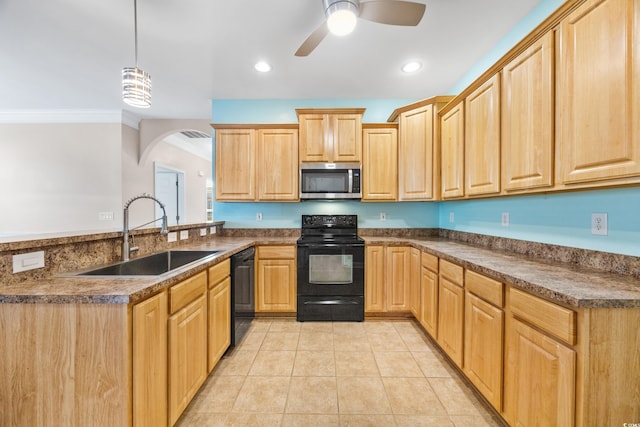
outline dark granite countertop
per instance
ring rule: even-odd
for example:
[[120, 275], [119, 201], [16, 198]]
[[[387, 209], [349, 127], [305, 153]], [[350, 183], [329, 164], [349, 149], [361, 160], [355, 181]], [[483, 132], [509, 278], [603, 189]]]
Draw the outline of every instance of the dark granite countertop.
[[67, 274], [0, 287], [0, 303], [49, 303], [62, 304], [66, 303], [91, 304], [125, 304], [136, 303], [205, 269], [221, 262], [229, 258], [234, 254], [255, 245], [295, 244], [296, 238], [261, 237], [253, 238], [235, 238], [219, 237], [205, 243], [181, 246], [178, 250], [219, 250], [218, 254], [158, 276], [124, 276], [120, 277], [78, 276]]
[[[575, 308], [640, 308], [640, 280], [629, 275], [610, 273], [569, 264], [543, 260], [498, 250], [492, 250], [441, 238], [373, 237], [363, 236], [367, 245], [409, 245], [493, 278], [549, 300]], [[57, 303], [130, 304], [135, 303], [196, 273], [216, 264], [253, 245], [295, 244], [296, 237], [219, 237], [205, 243], [182, 246], [183, 250], [220, 250], [215, 256], [159, 276], [116, 277], [56, 276], [0, 288], [0, 303]]]
[[543, 260], [503, 251], [483, 248], [441, 238], [413, 239], [385, 237], [364, 237], [366, 244], [395, 245], [409, 245], [472, 270], [509, 284], [543, 298], [575, 308], [640, 308], [640, 280], [632, 276], [605, 272], [576, 265]]

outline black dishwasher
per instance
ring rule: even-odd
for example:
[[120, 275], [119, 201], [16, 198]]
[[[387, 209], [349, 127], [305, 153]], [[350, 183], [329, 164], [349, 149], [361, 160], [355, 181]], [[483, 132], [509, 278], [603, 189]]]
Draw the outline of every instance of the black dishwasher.
[[231, 278], [232, 282], [231, 303], [231, 348], [240, 343], [242, 339], [248, 330], [252, 320], [255, 316], [254, 264], [255, 252], [255, 248], [251, 247], [231, 257]]

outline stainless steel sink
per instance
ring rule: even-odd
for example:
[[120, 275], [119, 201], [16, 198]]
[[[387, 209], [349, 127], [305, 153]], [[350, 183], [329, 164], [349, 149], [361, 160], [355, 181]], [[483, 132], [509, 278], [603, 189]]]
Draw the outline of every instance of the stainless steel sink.
[[171, 250], [139, 258], [84, 272], [77, 274], [80, 276], [125, 276], [148, 275], [160, 275], [184, 266], [191, 263], [213, 255], [220, 251], [193, 251]]

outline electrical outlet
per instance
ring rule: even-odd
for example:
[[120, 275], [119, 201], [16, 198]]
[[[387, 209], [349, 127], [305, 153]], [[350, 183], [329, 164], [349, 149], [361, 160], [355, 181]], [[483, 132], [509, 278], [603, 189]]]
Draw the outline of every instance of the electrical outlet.
[[258, 212], [256, 215], [256, 220], [258, 221], [262, 221], [262, 219], [263, 217], [261, 212]]
[[454, 212], [450, 212], [449, 215], [449, 223], [454, 223], [455, 219], [455, 217]]
[[189, 230], [184, 230], [180, 231], [180, 240], [185, 240], [189, 239]]
[[167, 240], [169, 243], [176, 242], [177, 240], [177, 232], [169, 232], [167, 235]]
[[200, 231], [200, 236], [206, 236], [207, 234], [207, 229], [205, 228], [201, 228]]
[[386, 213], [387, 212], [380, 212], [380, 221], [386, 221], [387, 218]]
[[217, 227], [213, 226], [214, 227], [210, 227], [210, 234], [216, 234]]
[[502, 212], [501, 217], [501, 223], [503, 227], [508, 227], [510, 222], [509, 216], [509, 212]]
[[591, 226], [591, 233], [594, 235], [604, 235], [604, 236], [608, 235], [608, 228], [607, 213], [592, 213]]

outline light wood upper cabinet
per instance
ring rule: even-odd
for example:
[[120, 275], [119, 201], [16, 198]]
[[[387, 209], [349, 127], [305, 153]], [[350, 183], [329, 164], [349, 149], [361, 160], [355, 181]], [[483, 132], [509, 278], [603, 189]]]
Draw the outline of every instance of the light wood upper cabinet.
[[455, 198], [464, 196], [464, 103], [461, 102], [441, 116], [441, 187], [443, 199]]
[[397, 200], [398, 189], [397, 160], [397, 129], [391, 125], [386, 127], [365, 127], [363, 130], [363, 151], [362, 174], [362, 201], [392, 201]]
[[232, 201], [255, 200], [255, 133], [253, 129], [217, 129], [215, 142], [216, 164], [216, 199]]
[[500, 189], [500, 87], [499, 74], [496, 74], [472, 93], [465, 99], [465, 129], [464, 133], [465, 161], [465, 193], [469, 196], [482, 195], [498, 193]]
[[135, 305], [133, 309], [133, 422], [134, 427], [146, 426], [153, 427], [167, 425], [167, 312], [167, 291], [163, 292]]
[[298, 131], [294, 129], [260, 129], [257, 133], [257, 200], [262, 201], [295, 201], [299, 199], [299, 190], [298, 183], [299, 179], [298, 160]]
[[296, 246], [258, 246], [256, 253], [256, 287], [255, 292], [256, 312], [296, 312], [296, 306]]
[[549, 32], [505, 66], [502, 72], [502, 133], [501, 137], [502, 153], [502, 187], [507, 192], [549, 187], [553, 185], [554, 121], [554, 33]]
[[399, 173], [400, 200], [430, 200], [434, 198], [435, 190], [434, 180], [436, 176], [434, 169], [434, 155], [435, 151], [434, 136], [434, 113], [435, 107], [432, 103], [400, 114], [399, 122], [400, 132], [400, 143], [399, 148], [400, 152]]
[[300, 141], [299, 158], [301, 162], [362, 162], [362, 117], [365, 109], [296, 109], [299, 121]]
[[640, 6], [637, 1], [625, 0], [587, 0], [560, 23], [558, 65], [558, 129], [559, 141], [558, 160], [560, 167], [558, 177], [559, 183], [572, 184], [636, 176], [640, 174], [640, 51]]

